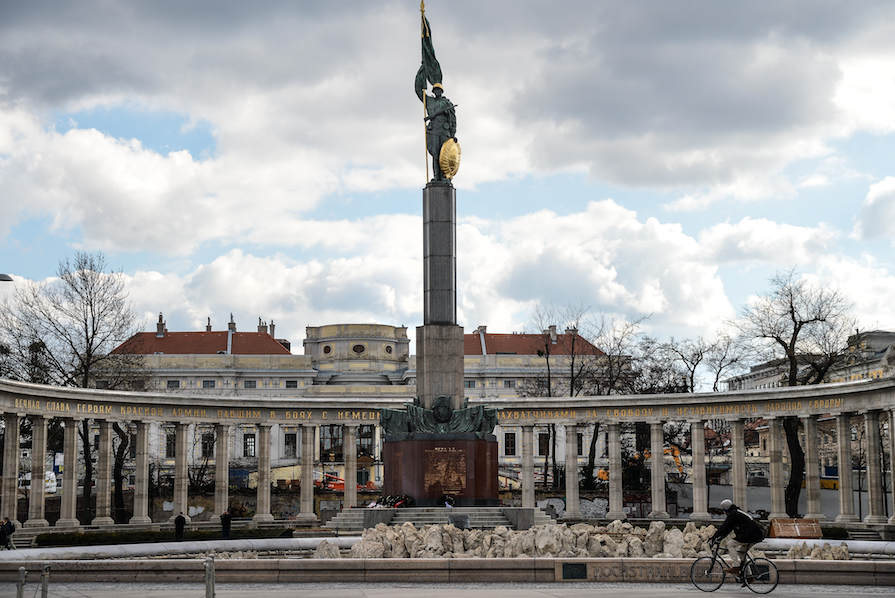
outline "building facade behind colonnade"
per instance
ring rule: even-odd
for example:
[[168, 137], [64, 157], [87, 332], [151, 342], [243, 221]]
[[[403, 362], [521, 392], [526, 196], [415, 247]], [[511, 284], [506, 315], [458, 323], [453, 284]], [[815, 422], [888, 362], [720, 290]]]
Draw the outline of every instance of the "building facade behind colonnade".
[[[78, 484], [75, 423], [88, 418], [99, 437], [95, 524], [110, 523], [111, 422], [126, 423], [136, 438], [133, 462], [134, 507], [132, 523], [149, 523], [147, 495], [152, 458], [171, 470], [174, 480], [173, 514], [188, 508], [188, 467], [204, 454], [213, 465], [216, 480], [227, 479], [232, 468], [256, 469], [257, 521], [269, 521], [282, 515], [270, 511], [270, 488], [284, 475], [302, 480], [298, 522], [314, 522], [313, 493], [315, 472], [335, 470], [337, 477], [376, 484], [379, 443], [378, 408], [396, 408], [415, 397], [414, 360], [404, 328], [379, 325], [338, 325], [307, 328], [303, 355], [294, 355], [261, 324], [256, 332], [238, 333], [233, 322], [226, 332], [168, 333], [161, 318], [151, 351], [146, 353], [153, 381], [146, 393], [58, 388], [0, 380], [0, 399], [5, 415], [3, 513], [14, 514], [15, 476], [19, 461], [19, 423], [27, 417], [33, 426], [32, 468], [46, 459], [46, 430], [49, 419], [60, 418], [66, 424], [61, 513], [57, 526], [78, 525], [74, 494]], [[865, 423], [861, 446], [870, 454], [894, 453], [892, 436], [879, 433], [884, 422], [891, 432], [895, 415], [895, 380], [884, 378], [843, 384], [704, 394], [579, 397], [519, 396], [518, 384], [539, 379], [546, 358], [523, 352], [526, 335], [492, 335], [482, 327], [466, 337], [466, 343], [478, 343], [479, 351], [466, 350], [466, 393], [470, 404], [486, 403], [499, 409], [501, 470], [508, 482], [522, 487], [521, 506], [533, 506], [541, 430], [551, 424], [558, 430], [557, 457], [561, 463], [584, 462], [589, 430], [600, 423], [609, 490], [608, 518], [625, 518], [621, 477], [621, 426], [637, 422], [649, 425], [651, 483], [652, 517], [665, 517], [664, 423], [683, 422], [692, 437], [693, 520], [708, 518], [706, 483], [712, 457], [704, 451], [707, 421], [722, 420], [730, 425], [730, 472], [734, 501], [747, 508], [745, 488], [748, 474], [744, 427], [761, 417], [768, 428], [764, 431], [773, 516], [783, 516], [783, 416], [800, 417], [806, 430], [808, 516], [820, 515], [818, 426], [833, 421], [841, 436], [849, 434], [855, 418]], [[863, 521], [876, 525], [895, 524], [885, 516], [882, 466], [870, 459], [866, 467], [870, 509]], [[27, 527], [46, 526], [43, 484], [31, 484]], [[840, 482], [840, 522], [857, 521], [849, 478]], [[578, 477], [566, 476], [566, 516], [572, 519], [578, 514]], [[178, 333], [209, 344], [188, 354], [175, 351]], [[228, 506], [229, 484], [215, 484], [215, 518]], [[837, 461], [852, 462], [853, 443], [838, 443]], [[356, 485], [346, 484], [344, 506], [357, 505]]]

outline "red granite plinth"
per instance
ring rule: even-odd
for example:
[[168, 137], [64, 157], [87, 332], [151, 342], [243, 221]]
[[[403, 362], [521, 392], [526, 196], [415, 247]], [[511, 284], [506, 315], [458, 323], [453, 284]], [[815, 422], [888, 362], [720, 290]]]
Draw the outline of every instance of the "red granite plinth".
[[383, 444], [384, 483], [383, 495], [409, 495], [414, 501], [414, 506], [443, 506], [439, 499], [445, 494], [453, 496], [456, 506], [499, 506], [498, 483], [498, 444], [495, 437], [478, 438], [473, 434], [415, 434], [409, 438], [392, 439], [386, 438]]

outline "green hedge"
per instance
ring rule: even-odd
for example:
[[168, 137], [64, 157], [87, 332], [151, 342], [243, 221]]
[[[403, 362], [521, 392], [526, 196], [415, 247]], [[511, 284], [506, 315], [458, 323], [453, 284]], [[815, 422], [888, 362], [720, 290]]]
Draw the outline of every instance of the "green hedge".
[[[76, 532], [40, 534], [36, 538], [37, 545], [41, 547], [83, 546], [102, 545], [134, 544], [160, 542], [174, 542], [175, 538], [173, 531], [123, 531], [121, 532]], [[258, 539], [284, 537], [291, 538], [293, 529], [287, 529], [237, 530], [231, 530], [231, 539]], [[221, 530], [208, 530], [194, 531], [186, 530], [184, 534], [184, 541], [197, 541], [218, 540], [222, 539]]]

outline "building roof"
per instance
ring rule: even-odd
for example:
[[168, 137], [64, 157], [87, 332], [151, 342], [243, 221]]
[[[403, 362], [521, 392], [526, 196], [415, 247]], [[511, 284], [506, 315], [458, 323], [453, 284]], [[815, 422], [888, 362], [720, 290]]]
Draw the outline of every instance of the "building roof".
[[[504, 354], [508, 355], [537, 355], [539, 350], [544, 351], [546, 344], [551, 338], [549, 331], [542, 334], [519, 333], [505, 334], [497, 334], [477, 331], [473, 333], [464, 335], [464, 356]], [[556, 343], [551, 343], [549, 355], [569, 355], [573, 353], [580, 355], [603, 355], [603, 352], [582, 337], [570, 332], [555, 334]], [[484, 350], [481, 342], [484, 336]]]
[[[166, 332], [160, 337], [154, 332], [138, 333], [114, 349], [111, 353], [122, 354], [181, 354], [208, 355], [227, 353], [228, 331], [182, 332]], [[230, 354], [239, 355], [291, 355], [290, 351], [266, 332], [233, 332], [232, 344]]]

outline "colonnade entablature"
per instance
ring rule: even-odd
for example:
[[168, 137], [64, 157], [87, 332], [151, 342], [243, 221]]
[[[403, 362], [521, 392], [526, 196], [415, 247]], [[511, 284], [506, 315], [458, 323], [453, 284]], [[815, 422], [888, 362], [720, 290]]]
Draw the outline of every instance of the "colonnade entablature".
[[[845, 413], [862, 413], [869, 410], [889, 410], [895, 408], [895, 378], [860, 382], [718, 393], [632, 395], [614, 395], [602, 397], [531, 397], [471, 399], [471, 403], [485, 402], [499, 410], [498, 423], [508, 425], [576, 424], [596, 421], [611, 422], [644, 422], [787, 417]], [[365, 424], [378, 422], [380, 408], [400, 408], [406, 399], [387, 396], [342, 397], [283, 399], [210, 397], [181, 394], [125, 392], [66, 388], [0, 380], [0, 405], [5, 413], [79, 419], [200, 423], [261, 423], [294, 425]]]

